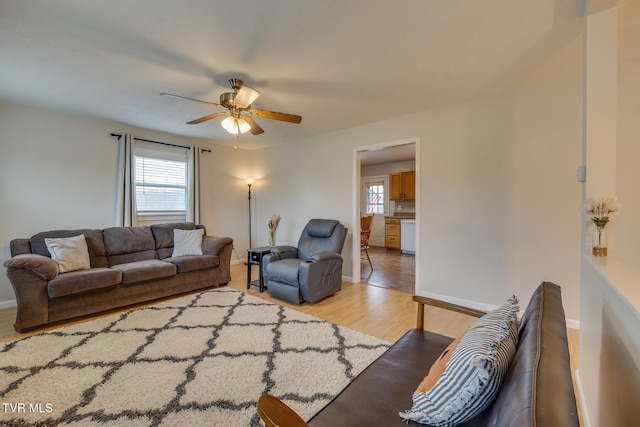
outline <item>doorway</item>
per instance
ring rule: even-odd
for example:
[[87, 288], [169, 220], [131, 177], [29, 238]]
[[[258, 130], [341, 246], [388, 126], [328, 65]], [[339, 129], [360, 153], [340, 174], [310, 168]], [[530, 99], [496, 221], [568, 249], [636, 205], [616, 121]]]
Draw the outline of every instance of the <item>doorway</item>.
[[[360, 215], [369, 215], [368, 211], [374, 213], [374, 224], [370, 241], [369, 255], [372, 262], [373, 270], [370, 266], [365, 255], [361, 253], [359, 240], [353, 243], [353, 267], [352, 276], [355, 282], [396, 289], [406, 292], [414, 293], [419, 279], [419, 264], [415, 261], [419, 251], [419, 204], [418, 200], [420, 176], [419, 165], [419, 137], [379, 144], [354, 148], [354, 223], [358, 228], [354, 233], [354, 240], [360, 237]], [[389, 216], [395, 218], [404, 218], [403, 222], [409, 223], [415, 217], [415, 230], [412, 235], [416, 248], [389, 249], [385, 243], [385, 219]], [[415, 200], [400, 201], [396, 200], [392, 201], [389, 196], [389, 175], [397, 172], [415, 172]], [[378, 206], [370, 206], [367, 201], [367, 189], [385, 180], [385, 205], [383, 210]], [[410, 249], [415, 249], [415, 254], [411, 253]]]

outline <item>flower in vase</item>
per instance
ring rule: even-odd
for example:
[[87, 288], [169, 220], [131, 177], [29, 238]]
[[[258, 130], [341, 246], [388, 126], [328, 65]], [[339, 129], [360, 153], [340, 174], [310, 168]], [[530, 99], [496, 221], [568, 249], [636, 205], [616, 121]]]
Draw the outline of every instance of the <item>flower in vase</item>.
[[610, 220], [610, 217], [618, 214], [618, 212], [622, 209], [622, 205], [618, 202], [617, 197], [599, 197], [595, 198], [590, 198], [584, 207], [585, 213], [590, 214], [593, 222], [599, 229], [603, 229]]

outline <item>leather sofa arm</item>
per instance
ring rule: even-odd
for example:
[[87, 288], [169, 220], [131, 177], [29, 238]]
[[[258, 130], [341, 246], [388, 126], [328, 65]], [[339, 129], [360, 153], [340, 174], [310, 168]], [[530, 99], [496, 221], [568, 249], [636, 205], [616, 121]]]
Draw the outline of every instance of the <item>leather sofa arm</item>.
[[47, 281], [54, 279], [58, 274], [58, 266], [57, 262], [50, 258], [42, 255], [34, 254], [20, 254], [22, 255], [17, 255], [9, 259], [4, 262], [4, 267], [8, 269], [19, 269], [31, 271]]
[[308, 425], [299, 415], [288, 406], [276, 397], [269, 395], [262, 395], [258, 401], [257, 408], [260, 417], [264, 422], [266, 427], [278, 427], [282, 426], [293, 427], [307, 427]]
[[479, 318], [486, 314], [487, 312], [463, 306], [431, 298], [414, 295], [412, 299], [418, 304], [416, 328], [422, 330], [424, 329], [424, 306], [427, 305], [475, 317]]

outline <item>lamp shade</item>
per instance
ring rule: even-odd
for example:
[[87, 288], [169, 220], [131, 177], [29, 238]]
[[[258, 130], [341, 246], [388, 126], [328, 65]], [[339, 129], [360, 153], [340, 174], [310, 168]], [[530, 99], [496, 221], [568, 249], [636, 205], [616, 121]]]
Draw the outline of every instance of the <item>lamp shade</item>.
[[228, 132], [232, 134], [236, 135], [240, 133], [245, 133], [250, 130], [250, 126], [243, 117], [239, 117], [229, 116], [223, 120], [221, 124], [224, 129]]

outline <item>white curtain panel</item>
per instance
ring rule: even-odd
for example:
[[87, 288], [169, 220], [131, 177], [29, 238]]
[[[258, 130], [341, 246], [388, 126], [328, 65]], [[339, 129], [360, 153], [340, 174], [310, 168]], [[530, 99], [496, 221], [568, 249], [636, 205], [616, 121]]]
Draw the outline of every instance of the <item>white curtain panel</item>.
[[189, 188], [186, 215], [186, 221], [195, 223], [196, 224], [200, 224], [200, 156], [201, 151], [199, 146], [192, 146], [187, 156], [188, 160]]
[[116, 221], [116, 226], [134, 226], [136, 221], [135, 208], [135, 164], [133, 146], [133, 137], [129, 134], [123, 134], [119, 141], [118, 174], [117, 180]]

